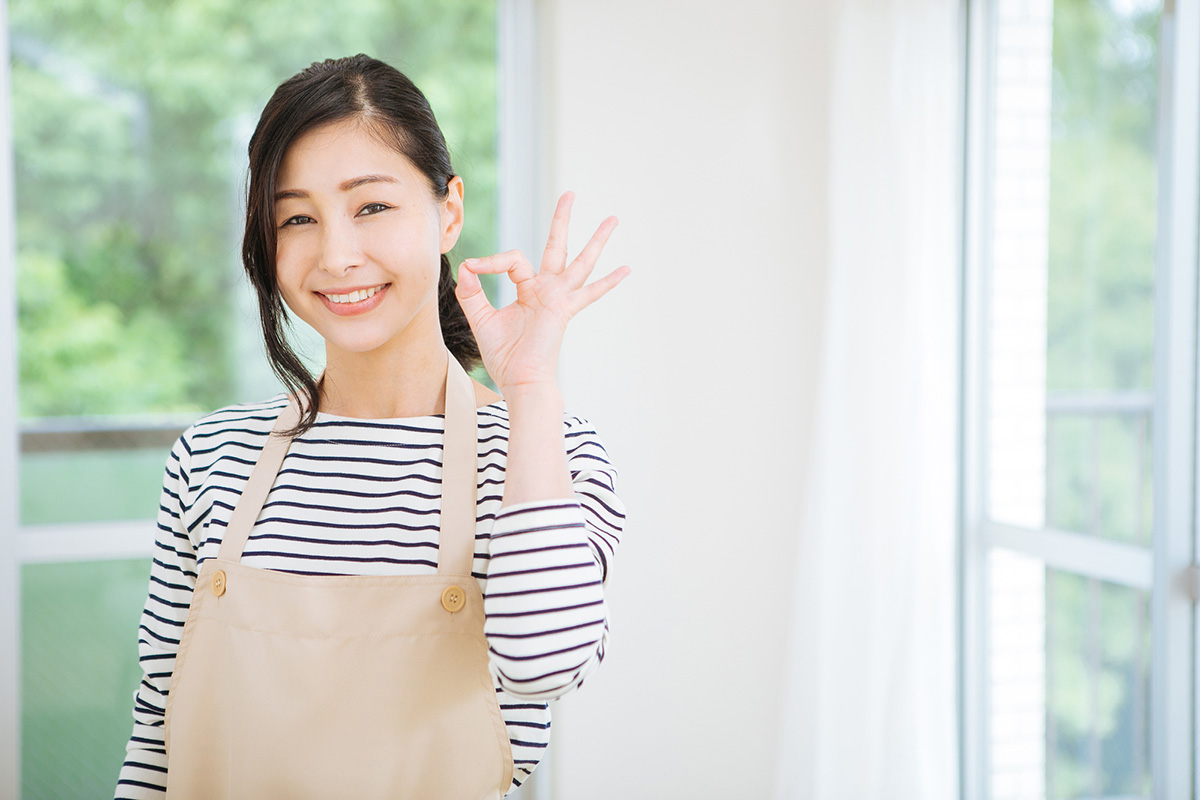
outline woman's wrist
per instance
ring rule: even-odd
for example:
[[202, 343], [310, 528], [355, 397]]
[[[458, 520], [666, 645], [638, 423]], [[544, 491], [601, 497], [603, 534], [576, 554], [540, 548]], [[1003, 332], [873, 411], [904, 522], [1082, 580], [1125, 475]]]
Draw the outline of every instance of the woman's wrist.
[[563, 400], [558, 387], [551, 382], [505, 387], [504, 395], [508, 409], [510, 429], [503, 505], [507, 507], [518, 503], [570, 498], [574, 496], [566, 459], [563, 429]]
[[516, 404], [517, 406], [532, 405], [539, 406], [553, 404], [561, 406], [563, 402], [561, 393], [556, 382], [552, 380], [498, 387], [499, 392], [505, 399], [510, 409]]

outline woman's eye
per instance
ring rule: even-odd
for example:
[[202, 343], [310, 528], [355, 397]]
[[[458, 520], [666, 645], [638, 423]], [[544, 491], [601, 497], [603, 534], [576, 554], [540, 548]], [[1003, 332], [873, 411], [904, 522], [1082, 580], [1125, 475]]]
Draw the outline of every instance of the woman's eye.
[[308, 224], [314, 221], [312, 218], [305, 215], [297, 215], [285, 220], [280, 227], [284, 227], [294, 225]]
[[371, 203], [363, 207], [359, 215], [374, 215], [391, 207], [382, 203]]

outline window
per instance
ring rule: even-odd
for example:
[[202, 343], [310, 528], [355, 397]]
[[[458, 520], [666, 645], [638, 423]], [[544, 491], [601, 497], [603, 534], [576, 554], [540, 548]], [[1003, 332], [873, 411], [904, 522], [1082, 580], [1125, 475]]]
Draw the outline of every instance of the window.
[[964, 555], [964, 796], [974, 798], [1116, 798], [1192, 796], [1193, 759], [1194, 604], [1187, 587], [1194, 553], [1196, 247], [1196, 117], [1200, 96], [1194, 53], [1200, 48], [1196, 3], [1153, 0], [997, 0], [970, 3], [968, 103]]
[[[109, 797], [132, 724], [129, 706], [141, 672], [136, 662], [136, 630], [145, 592], [163, 462], [176, 435], [198, 415], [224, 404], [267, 397], [278, 391], [260, 348], [253, 294], [241, 275], [239, 241], [246, 143], [261, 108], [279, 81], [318, 59], [367, 51], [403, 69], [428, 94], [468, 188], [469, 219], [458, 249], [465, 255], [528, 244], [525, 211], [496, 213], [502, 172], [506, 198], [529, 199], [533, 104], [512, 108], [512, 96], [528, 96], [533, 64], [513, 53], [531, 48], [532, 8], [527, 2], [482, 0], [433, 6], [405, 0], [353, 4], [258, 2], [79, 0], [50, 4], [28, 0], [7, 0], [5, 77], [10, 90], [15, 193], [20, 493], [4, 497], [19, 506], [21, 717], [21, 793], [28, 797]], [[502, 110], [506, 137], [497, 135]]]

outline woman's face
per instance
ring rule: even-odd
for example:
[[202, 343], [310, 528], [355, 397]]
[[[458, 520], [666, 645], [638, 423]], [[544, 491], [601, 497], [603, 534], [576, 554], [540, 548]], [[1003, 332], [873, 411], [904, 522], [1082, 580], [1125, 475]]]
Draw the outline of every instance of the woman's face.
[[366, 353], [384, 346], [425, 341], [440, 334], [437, 300], [440, 255], [453, 247], [462, 225], [462, 181], [453, 177], [445, 201], [433, 196], [427, 178], [401, 153], [385, 145], [356, 119], [320, 127], [297, 139], [286, 152], [277, 179], [274, 220], [277, 231], [276, 277], [284, 300], [291, 311], [320, 333], [331, 351]]

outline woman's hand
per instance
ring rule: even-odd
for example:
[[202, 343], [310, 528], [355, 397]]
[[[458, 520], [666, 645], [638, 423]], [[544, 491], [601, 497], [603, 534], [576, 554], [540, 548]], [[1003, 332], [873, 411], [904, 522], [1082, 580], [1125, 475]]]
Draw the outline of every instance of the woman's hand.
[[[585, 285], [605, 244], [618, 223], [615, 217], [606, 218], [577, 257], [567, 265], [567, 231], [574, 194], [568, 191], [558, 200], [540, 269], [536, 274], [531, 264], [520, 251], [513, 250], [483, 258], [465, 260], [459, 270], [456, 295], [479, 345], [484, 365], [503, 395], [555, 384], [557, 360], [566, 325], [572, 317], [607, 293], [630, 273], [629, 267], [622, 266], [595, 282]], [[483, 291], [478, 274], [507, 272], [516, 287], [516, 301], [500, 309], [492, 306]]]

